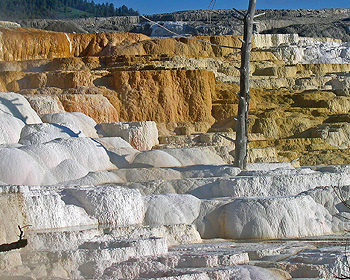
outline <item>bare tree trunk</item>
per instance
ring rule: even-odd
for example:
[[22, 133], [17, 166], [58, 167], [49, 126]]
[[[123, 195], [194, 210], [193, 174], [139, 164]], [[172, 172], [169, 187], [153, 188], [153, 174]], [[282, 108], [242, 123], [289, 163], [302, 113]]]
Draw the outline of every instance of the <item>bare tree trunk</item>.
[[242, 169], [246, 169], [247, 160], [248, 138], [248, 117], [250, 96], [249, 89], [250, 58], [251, 50], [251, 46], [253, 30], [256, 1], [257, 0], [250, 0], [248, 9], [247, 13], [244, 18], [244, 29], [243, 42], [241, 54], [240, 82], [240, 88], [238, 108], [237, 124], [236, 131], [235, 154], [235, 166], [236, 166]]

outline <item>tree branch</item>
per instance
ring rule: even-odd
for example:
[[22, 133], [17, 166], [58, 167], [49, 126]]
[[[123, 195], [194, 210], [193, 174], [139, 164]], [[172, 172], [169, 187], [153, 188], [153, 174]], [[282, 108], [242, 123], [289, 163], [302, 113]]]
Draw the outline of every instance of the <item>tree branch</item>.
[[209, 3], [208, 9], [214, 9], [214, 8], [216, 4], [216, 0], [211, 0], [210, 5]]
[[241, 20], [245, 20], [244, 19], [246, 16], [246, 14], [241, 11], [236, 9], [237, 8], [233, 8], [234, 11], [242, 17]]
[[265, 15], [265, 12], [258, 14], [253, 17], [255, 18]]
[[7, 245], [7, 243], [0, 245], [0, 252], [4, 252], [8, 251], [25, 247], [28, 243], [27, 239], [22, 239], [24, 234], [22, 229], [18, 224], [19, 232], [20, 230], [19, 240], [17, 242], [9, 243]]

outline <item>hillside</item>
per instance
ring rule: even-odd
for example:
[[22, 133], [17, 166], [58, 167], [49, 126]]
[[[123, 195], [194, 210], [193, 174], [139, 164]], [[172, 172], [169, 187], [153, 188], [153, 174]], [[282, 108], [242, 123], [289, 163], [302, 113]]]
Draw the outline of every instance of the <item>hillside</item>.
[[[350, 41], [350, 9], [329, 9], [311, 10], [300, 9], [296, 10], [259, 10], [258, 13], [266, 13], [259, 18], [259, 23], [256, 29], [260, 33], [272, 34], [277, 33], [289, 34], [293, 33], [305, 37], [326, 37], [340, 39], [344, 41]], [[186, 11], [164, 14], [149, 15], [148, 18], [163, 25], [169, 29], [183, 35], [206, 36], [229, 35], [240, 35], [242, 31], [242, 26], [233, 16], [234, 10], [215, 10], [211, 11], [201, 10], [199, 11]], [[173, 35], [156, 25], [145, 20], [137, 16], [129, 17], [109, 17], [96, 19], [92, 18], [84, 18], [80, 19], [56, 21], [50, 20], [27, 20], [17, 21], [24, 27], [31, 27], [55, 31], [70, 32], [85, 32], [89, 33], [100, 32], [109, 32], [113, 31], [142, 33], [149, 36], [156, 37], [168, 37]]]
[[19, 0], [15, 1], [7, 0], [0, 0], [0, 20], [9, 20], [32, 19], [59, 19], [70, 18], [93, 17], [122, 16], [131, 16], [138, 15], [138, 12], [124, 5], [118, 8], [114, 7], [114, 3], [95, 4], [93, 1], [87, 0]]

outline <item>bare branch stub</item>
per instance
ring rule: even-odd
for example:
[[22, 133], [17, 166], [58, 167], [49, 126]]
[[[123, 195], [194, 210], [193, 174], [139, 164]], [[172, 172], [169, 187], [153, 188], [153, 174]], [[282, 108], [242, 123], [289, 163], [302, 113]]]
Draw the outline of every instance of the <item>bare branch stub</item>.
[[23, 240], [22, 239], [24, 233], [21, 227], [18, 225], [19, 231], [20, 231], [19, 240]]
[[266, 14], [265, 12], [258, 14], [253, 17], [256, 18], [262, 16]]

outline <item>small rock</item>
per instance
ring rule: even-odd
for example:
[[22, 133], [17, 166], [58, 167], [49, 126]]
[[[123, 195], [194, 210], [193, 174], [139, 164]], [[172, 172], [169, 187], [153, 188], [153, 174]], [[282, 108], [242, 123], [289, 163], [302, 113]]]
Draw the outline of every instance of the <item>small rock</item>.
[[77, 130], [83, 133], [88, 137], [97, 138], [98, 136], [95, 129], [96, 122], [91, 118], [82, 113], [76, 112], [71, 113], [65, 112], [61, 112], [63, 113], [47, 114], [43, 115], [42, 118], [43, 122], [47, 123], [51, 123], [73, 127]]
[[102, 123], [97, 125], [96, 128], [99, 134], [104, 136], [111, 137], [122, 137], [126, 141], [131, 144], [134, 148], [143, 151], [152, 149], [153, 146], [159, 144], [158, 139], [158, 130], [155, 121], [141, 121], [139, 122], [131, 122], [109, 123]]

